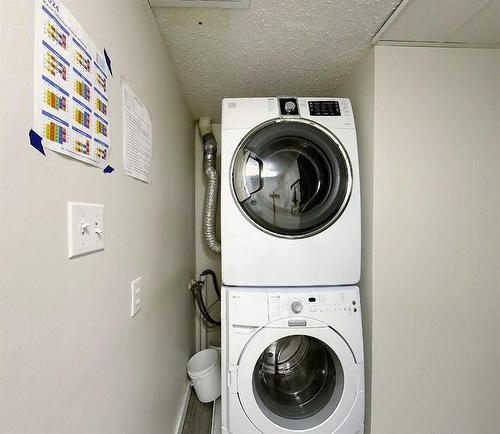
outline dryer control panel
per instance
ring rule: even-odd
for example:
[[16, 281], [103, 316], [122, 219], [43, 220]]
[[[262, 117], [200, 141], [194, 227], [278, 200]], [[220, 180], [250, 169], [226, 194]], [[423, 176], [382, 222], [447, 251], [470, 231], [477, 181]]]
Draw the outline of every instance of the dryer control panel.
[[323, 97], [310, 97], [308, 98], [298, 98], [299, 108], [299, 112], [302, 118], [310, 119], [315, 122], [318, 123], [335, 132], [335, 128], [354, 128], [354, 117], [353, 117], [351, 104], [349, 100], [345, 98]]
[[341, 116], [341, 112], [339, 102], [335, 100], [333, 101], [314, 100], [308, 102], [309, 112], [311, 116]]

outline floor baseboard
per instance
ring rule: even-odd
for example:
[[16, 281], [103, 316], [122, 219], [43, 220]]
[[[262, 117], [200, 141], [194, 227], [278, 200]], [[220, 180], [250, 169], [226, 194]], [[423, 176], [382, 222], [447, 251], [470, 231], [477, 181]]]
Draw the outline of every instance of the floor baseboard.
[[211, 434], [221, 434], [221, 399], [220, 397], [215, 401], [213, 403], [212, 419]]
[[186, 384], [182, 400], [182, 406], [179, 413], [176, 425], [176, 428], [175, 433], [177, 434], [181, 434], [183, 429], [185, 419], [188, 407], [191, 389], [191, 383], [188, 381]]

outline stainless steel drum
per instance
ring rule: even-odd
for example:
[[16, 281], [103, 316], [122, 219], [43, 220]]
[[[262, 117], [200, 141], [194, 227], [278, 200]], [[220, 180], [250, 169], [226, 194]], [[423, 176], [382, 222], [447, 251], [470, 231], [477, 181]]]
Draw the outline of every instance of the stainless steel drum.
[[320, 411], [331, 399], [336, 384], [336, 371], [334, 361], [335, 354], [322, 342], [312, 337], [303, 335], [293, 335], [278, 340], [269, 345], [261, 355], [255, 366], [253, 378], [255, 391], [264, 406], [274, 413], [281, 417], [292, 419], [303, 419], [312, 416]]

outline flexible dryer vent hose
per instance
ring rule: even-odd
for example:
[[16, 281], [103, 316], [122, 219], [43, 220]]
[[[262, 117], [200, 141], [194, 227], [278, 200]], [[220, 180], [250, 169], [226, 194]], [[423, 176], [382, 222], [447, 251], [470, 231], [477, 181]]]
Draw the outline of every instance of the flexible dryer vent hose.
[[211, 123], [211, 119], [206, 117], [199, 120], [199, 131], [204, 146], [203, 167], [204, 172], [207, 179], [207, 189], [205, 197], [203, 220], [203, 231], [205, 240], [209, 249], [216, 253], [220, 253], [221, 249], [221, 245], [216, 235], [216, 219], [218, 188], [218, 175], [216, 169], [217, 143], [212, 131]]

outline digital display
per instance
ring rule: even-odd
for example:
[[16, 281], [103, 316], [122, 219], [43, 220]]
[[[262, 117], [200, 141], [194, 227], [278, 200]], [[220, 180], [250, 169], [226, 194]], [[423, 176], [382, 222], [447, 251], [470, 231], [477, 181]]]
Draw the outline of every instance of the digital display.
[[339, 103], [338, 101], [309, 101], [309, 111], [311, 116], [339, 116], [341, 115]]

